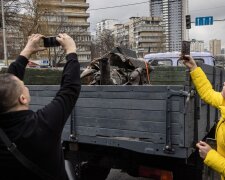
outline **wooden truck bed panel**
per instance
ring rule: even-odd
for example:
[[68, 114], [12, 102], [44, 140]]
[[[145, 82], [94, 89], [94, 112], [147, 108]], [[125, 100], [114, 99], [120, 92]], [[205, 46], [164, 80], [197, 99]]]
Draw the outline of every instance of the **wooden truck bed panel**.
[[[153, 86], [82, 86], [82, 90], [79, 98], [77, 102], [73, 116], [74, 120], [74, 129], [78, 142], [88, 143], [82, 140], [87, 140], [92, 143], [101, 143], [106, 142], [105, 146], [112, 145], [102, 139], [108, 139], [119, 146], [128, 149], [144, 153], [162, 154], [163, 151], [158, 150], [158, 146], [166, 146], [167, 126], [167, 122], [168, 116], [170, 116], [171, 124], [170, 122], [171, 130], [170, 134], [173, 146], [181, 147], [186, 153], [184, 145], [185, 139], [185, 126], [184, 105], [186, 97], [184, 96], [171, 96], [170, 113], [167, 112], [167, 98], [171, 89], [177, 92], [183, 91], [184, 86]], [[146, 147], [138, 149], [138, 147], [127, 146], [132, 140], [139, 144], [142, 143], [146, 144]], [[149, 146], [152, 151], [145, 151]]]

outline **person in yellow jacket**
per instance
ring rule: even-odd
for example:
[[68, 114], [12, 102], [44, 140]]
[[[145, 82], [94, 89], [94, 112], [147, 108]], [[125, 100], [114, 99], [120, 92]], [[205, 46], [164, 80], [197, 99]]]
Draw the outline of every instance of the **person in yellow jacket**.
[[199, 150], [200, 157], [204, 159], [204, 163], [216, 171], [221, 174], [221, 180], [225, 180], [225, 83], [223, 84], [223, 88], [221, 92], [218, 92], [213, 89], [211, 84], [206, 75], [200, 67], [197, 67], [197, 65], [195, 61], [191, 56], [186, 55], [182, 58], [183, 60], [184, 65], [190, 69], [190, 73], [193, 83], [195, 86], [197, 91], [201, 98], [202, 99], [207, 103], [219, 109], [221, 113], [221, 117], [217, 125], [216, 129], [216, 133], [215, 135], [217, 143], [217, 150], [213, 149], [210, 145], [205, 142], [201, 141], [196, 144], [196, 145]]

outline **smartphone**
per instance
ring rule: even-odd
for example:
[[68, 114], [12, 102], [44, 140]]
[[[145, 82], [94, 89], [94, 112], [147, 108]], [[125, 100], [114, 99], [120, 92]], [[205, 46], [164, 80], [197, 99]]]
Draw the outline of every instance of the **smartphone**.
[[182, 45], [181, 52], [182, 57], [184, 57], [186, 55], [190, 55], [190, 41], [182, 41]]
[[216, 140], [212, 138], [206, 138], [205, 142], [210, 145], [213, 149], [216, 149], [217, 145]]
[[55, 36], [51, 36], [49, 37], [44, 37], [43, 39], [44, 47], [53, 47], [60, 46], [60, 43], [57, 41]]

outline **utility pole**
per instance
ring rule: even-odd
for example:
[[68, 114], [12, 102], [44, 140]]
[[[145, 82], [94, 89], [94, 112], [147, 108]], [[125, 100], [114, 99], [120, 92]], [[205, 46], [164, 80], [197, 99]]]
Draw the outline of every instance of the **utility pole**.
[[1, 0], [1, 4], [2, 18], [2, 23], [3, 35], [3, 39], [4, 53], [4, 60], [6, 65], [8, 66], [9, 64], [8, 65], [7, 51], [6, 36], [5, 20], [4, 5], [3, 0]]

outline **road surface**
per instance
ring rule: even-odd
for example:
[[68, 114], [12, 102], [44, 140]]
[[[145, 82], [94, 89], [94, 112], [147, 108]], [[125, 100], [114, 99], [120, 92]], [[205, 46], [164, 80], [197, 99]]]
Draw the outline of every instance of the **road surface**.
[[128, 175], [127, 173], [121, 172], [121, 170], [115, 169], [111, 169], [111, 170], [106, 180], [153, 180], [152, 178], [150, 179], [150, 178], [134, 177]]

